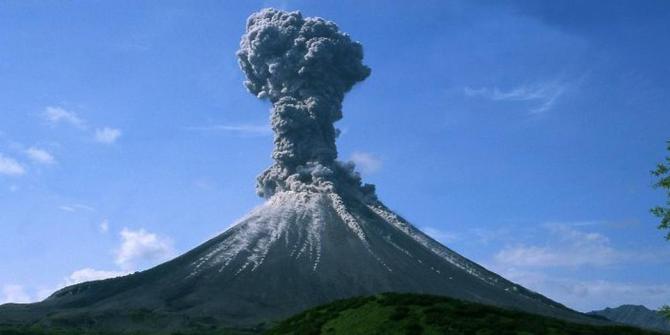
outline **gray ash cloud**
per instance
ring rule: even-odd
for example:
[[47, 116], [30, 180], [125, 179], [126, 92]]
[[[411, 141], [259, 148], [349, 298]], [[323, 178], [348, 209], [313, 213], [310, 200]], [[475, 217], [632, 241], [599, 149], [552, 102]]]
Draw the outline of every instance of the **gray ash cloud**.
[[245, 86], [260, 99], [267, 99], [272, 103], [271, 124], [275, 135], [273, 157], [275, 163], [258, 177], [257, 190], [260, 196], [269, 197], [278, 191], [311, 189], [326, 190], [351, 185], [368, 194], [375, 194], [372, 185], [361, 185], [360, 177], [354, 170], [353, 164], [338, 162], [335, 141], [338, 133], [333, 123], [342, 118], [342, 102], [346, 93], [356, 84], [369, 76], [371, 70], [362, 63], [363, 57], [362, 45], [340, 31], [335, 23], [319, 18], [304, 18], [300, 12], [289, 12], [273, 9], [264, 9], [250, 16], [237, 54], [241, 68], [246, 76]]

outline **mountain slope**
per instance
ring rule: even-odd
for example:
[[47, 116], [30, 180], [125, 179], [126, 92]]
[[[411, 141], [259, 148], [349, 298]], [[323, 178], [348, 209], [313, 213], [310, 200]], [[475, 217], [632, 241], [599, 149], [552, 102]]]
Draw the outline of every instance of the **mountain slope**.
[[329, 334], [335, 335], [378, 334], [398, 335], [413, 334], [553, 334], [579, 335], [584, 334], [620, 335], [645, 334], [659, 334], [631, 327], [615, 326], [597, 326], [571, 323], [556, 319], [515, 311], [508, 310], [442, 297], [411, 294], [388, 293], [376, 296], [356, 298], [338, 301], [303, 312], [282, 322], [267, 333], [269, 335], [284, 335], [295, 334], [306, 335]]
[[[251, 328], [286, 317], [307, 308], [338, 299], [391, 291], [438, 294], [582, 322], [594, 322], [594, 320], [513, 283], [477, 265], [438, 243], [375, 201], [365, 202], [352, 196], [342, 197], [334, 193], [280, 192], [224, 233], [176, 259], [149, 270], [124, 277], [80, 284], [65, 288], [55, 293], [43, 302], [31, 305], [8, 305], [0, 307], [0, 321], [17, 323], [34, 322], [45, 325], [72, 323], [105, 329], [182, 329], [206, 315], [213, 324], [222, 324], [238, 328]], [[133, 320], [132, 314], [142, 310], [151, 311], [154, 320]]]
[[640, 305], [622, 305], [615, 308], [608, 308], [601, 310], [589, 312], [591, 314], [603, 316], [613, 321], [621, 323], [649, 329], [657, 330], [666, 332], [670, 332], [670, 322], [657, 312]]

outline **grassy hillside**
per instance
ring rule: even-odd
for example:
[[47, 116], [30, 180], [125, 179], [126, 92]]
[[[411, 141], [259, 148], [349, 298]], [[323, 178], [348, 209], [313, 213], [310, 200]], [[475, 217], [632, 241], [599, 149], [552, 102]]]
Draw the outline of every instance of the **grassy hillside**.
[[[600, 334], [607, 335], [644, 335], [661, 334], [630, 327], [618, 326], [595, 326], [571, 323], [556, 319], [443, 297], [412, 294], [387, 293], [378, 296], [354, 298], [338, 301], [303, 312], [280, 323], [265, 333], [269, 335], [314, 335], [318, 334], [367, 335], [381, 334], [386, 335], [454, 334], [473, 335], [528, 335], [532, 334], [553, 335], [565, 334], [570, 335]], [[65, 329], [61, 330], [30, 327], [17, 328], [0, 325], [0, 335], [118, 335], [111, 332], [92, 332], [88, 330]], [[150, 332], [128, 332], [124, 334], [175, 335], [179, 334], [208, 335], [248, 334], [252, 332], [240, 332], [221, 329], [220, 325], [214, 329], [203, 329], [184, 331]]]
[[72, 328], [33, 326], [20, 326], [0, 325], [0, 335], [256, 335], [260, 332], [248, 331], [242, 331], [220, 328], [212, 330], [200, 329], [201, 330], [147, 331], [126, 331], [122, 332], [108, 331], [98, 331], [81, 328]]
[[122, 333], [114, 332], [98, 332], [87, 330], [61, 329], [49, 329], [41, 328], [0, 326], [0, 335], [248, 335], [253, 333], [245, 333], [226, 331], [223, 330], [219, 331], [187, 331], [183, 332], [179, 331], [169, 332], [126, 332]]
[[442, 297], [422, 295], [389, 293], [384, 295], [343, 300], [309, 310], [284, 321], [269, 331], [267, 335], [304, 334], [340, 334], [344, 335], [367, 334], [409, 334], [449, 334], [496, 335], [513, 334], [517, 335], [542, 334], [552, 335], [565, 334], [573, 335], [590, 334], [616, 335], [647, 334], [659, 334], [657, 333], [624, 326], [595, 326], [571, 323], [551, 318]]

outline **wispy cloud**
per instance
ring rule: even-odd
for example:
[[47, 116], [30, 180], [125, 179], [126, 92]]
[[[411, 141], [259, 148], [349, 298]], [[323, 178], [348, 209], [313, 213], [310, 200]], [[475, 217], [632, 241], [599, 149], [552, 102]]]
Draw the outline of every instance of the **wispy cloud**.
[[99, 229], [101, 233], [107, 233], [109, 230], [109, 221], [106, 219], [104, 219], [99, 225]]
[[121, 130], [116, 128], [104, 127], [105, 128], [95, 129], [95, 140], [100, 143], [107, 144], [111, 144], [115, 143], [122, 134]]
[[[109, 270], [103, 270], [87, 267], [73, 271], [70, 275], [58, 281], [56, 285], [47, 288], [43, 287], [39, 289], [33, 288], [29, 291], [24, 285], [5, 285], [0, 288], [0, 304], [11, 302], [16, 303], [28, 303], [43, 300], [54, 292], [64, 287], [84, 282], [124, 276], [145, 266], [152, 266], [160, 262], [168, 260], [176, 255], [171, 239], [148, 232], [144, 229], [134, 230], [125, 228], [120, 232], [121, 242], [119, 248], [115, 250], [115, 262], [119, 269]], [[101, 232], [108, 232], [110, 223], [105, 218], [99, 226]], [[73, 207], [61, 206], [65, 210]]]
[[25, 169], [19, 162], [14, 159], [10, 157], [5, 156], [0, 152], [0, 175], [15, 176], [20, 176], [25, 174]]
[[44, 118], [51, 124], [54, 125], [62, 123], [67, 123], [93, 136], [94, 140], [99, 143], [107, 144], [111, 144], [117, 141], [122, 134], [121, 129], [109, 127], [96, 128], [95, 130], [92, 130], [87, 121], [79, 116], [73, 111], [66, 110], [65, 108], [56, 106], [47, 106], [43, 114]]
[[54, 292], [68, 286], [78, 284], [84, 282], [112, 278], [130, 274], [126, 271], [110, 270], [98, 270], [91, 268], [83, 268], [73, 272], [68, 276], [59, 281], [56, 285], [50, 287], [32, 288], [28, 288], [22, 285], [11, 284], [3, 286], [0, 292], [0, 305], [6, 303], [31, 303], [44, 300]]
[[47, 165], [54, 164], [55, 160], [52, 154], [47, 151], [46, 150], [34, 147], [31, 147], [25, 150], [25, 154], [34, 162]]
[[547, 243], [542, 245], [525, 245], [507, 246], [494, 255], [494, 260], [499, 264], [515, 267], [549, 268], [556, 267], [604, 266], [618, 264], [634, 261], [654, 260], [653, 252], [636, 250], [634, 251], [615, 248], [607, 237], [597, 232], [585, 232], [567, 224], [546, 224], [545, 228], [551, 240]]
[[515, 268], [497, 268], [493, 265], [492, 269], [512, 281], [549, 297], [570, 307], [584, 312], [627, 304], [640, 304], [652, 309], [656, 309], [670, 301], [670, 284], [644, 284], [597, 279], [593, 280], [582, 280], [547, 274], [541, 271]]
[[498, 101], [523, 102], [527, 104], [528, 111], [533, 114], [537, 114], [546, 112], [550, 110], [565, 91], [566, 85], [562, 83], [554, 82], [546, 82], [541, 84], [529, 85], [523, 85], [509, 89], [502, 89], [498, 87], [482, 87], [478, 88], [464, 87], [464, 94], [468, 97], [479, 98]]
[[10, 284], [8, 285], [4, 285], [1, 292], [0, 297], [0, 304], [9, 303], [26, 303], [34, 301], [22, 285]]
[[76, 210], [76, 209], [70, 206], [65, 205], [61, 205], [60, 207], [59, 205], [59, 209], [63, 211], [70, 212], [75, 212]]
[[382, 160], [370, 153], [357, 151], [351, 154], [350, 159], [360, 169], [362, 173], [367, 174], [371, 174], [380, 170], [382, 166]]
[[83, 210], [91, 212], [95, 211], [95, 208], [86, 205], [80, 204], [69, 204], [67, 205], [62, 205], [58, 207], [61, 210], [68, 212], [77, 212], [81, 210]]
[[129, 272], [123, 271], [118, 271], [98, 270], [91, 268], [83, 268], [75, 271], [66, 278], [64, 282], [64, 286], [68, 286], [84, 282], [112, 278], [122, 276], [129, 274]]
[[534, 228], [522, 227], [509, 228], [503, 239], [495, 239], [497, 244], [503, 244], [502, 248], [492, 254], [490, 259], [479, 263], [508, 279], [581, 311], [587, 311], [608, 307], [615, 307], [623, 303], [643, 304], [651, 308], [656, 308], [670, 300], [670, 286], [663, 283], [634, 283], [581, 275], [586, 269], [590, 275], [615, 271], [622, 271], [628, 267], [641, 265], [658, 266], [670, 257], [670, 251], [663, 249], [628, 248], [619, 246], [606, 235], [595, 229], [612, 229], [612, 222], [605, 220], [581, 220], [579, 221], [554, 221], [538, 225]]
[[242, 124], [215, 124], [217, 125], [201, 126], [187, 127], [186, 130], [201, 131], [217, 131], [230, 133], [239, 135], [256, 136], [268, 136], [272, 135], [272, 130], [269, 125], [263, 124], [264, 125]]
[[86, 127], [86, 122], [78, 116], [75, 112], [69, 111], [61, 107], [53, 106], [47, 106], [44, 112], [44, 116], [48, 122], [53, 123], [51, 124], [67, 123], [78, 128], [82, 129]]
[[131, 230], [125, 227], [120, 233], [122, 241], [121, 245], [116, 252], [116, 257], [115, 261], [122, 269], [127, 270], [136, 269], [141, 266], [154, 265], [155, 263], [167, 260], [174, 256], [176, 252], [173, 246], [171, 239], [148, 232], [144, 229], [136, 230]]

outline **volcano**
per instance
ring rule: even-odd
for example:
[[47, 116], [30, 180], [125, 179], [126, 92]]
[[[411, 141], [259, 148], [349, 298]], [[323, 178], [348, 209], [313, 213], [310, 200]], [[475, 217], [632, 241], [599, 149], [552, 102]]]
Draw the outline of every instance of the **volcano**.
[[0, 307], [0, 323], [33, 324], [48, 326], [70, 326], [109, 330], [175, 329], [221, 325], [233, 328], [255, 328], [276, 321], [308, 308], [342, 298], [386, 292], [403, 292], [437, 294], [580, 322], [598, 322], [593, 319], [507, 280], [469, 260], [439, 243], [387, 208], [376, 196], [374, 186], [363, 183], [353, 164], [338, 161], [335, 141], [338, 133], [333, 124], [342, 117], [341, 104], [345, 94], [357, 83], [369, 76], [371, 70], [362, 63], [362, 46], [340, 31], [334, 23], [318, 18], [304, 18], [300, 13], [266, 9], [250, 16], [237, 56], [247, 79], [245, 85], [252, 94], [271, 102], [271, 123], [275, 134], [273, 156], [275, 163], [258, 177], [257, 193], [267, 200], [223, 233], [179, 257], [148, 270], [123, 277], [83, 283], [61, 289], [42, 302], [24, 305], [10, 304]]

